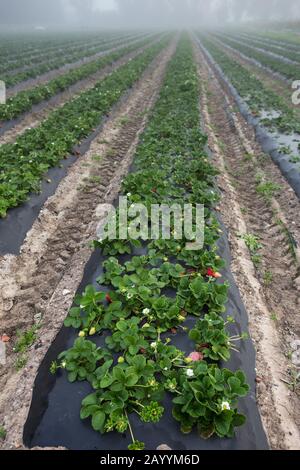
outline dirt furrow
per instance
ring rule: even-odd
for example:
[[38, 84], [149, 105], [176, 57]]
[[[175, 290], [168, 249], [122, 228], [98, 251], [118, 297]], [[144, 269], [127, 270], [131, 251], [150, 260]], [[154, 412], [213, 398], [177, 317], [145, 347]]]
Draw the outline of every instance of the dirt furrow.
[[[195, 53], [202, 84], [202, 100], [204, 125], [209, 138], [209, 145], [213, 153], [213, 157], [221, 172], [218, 182], [222, 195], [222, 200], [219, 208], [228, 231], [232, 252], [232, 269], [249, 314], [250, 329], [257, 353], [257, 397], [264, 424], [272, 447], [276, 449], [299, 449], [299, 427], [300, 423], [299, 406], [299, 396], [283, 381], [292, 383], [292, 373], [294, 367], [290, 359], [291, 343], [300, 337], [300, 327], [299, 312], [300, 297], [298, 252], [295, 246], [291, 247], [291, 238], [299, 247], [300, 239], [299, 212], [300, 206], [299, 200], [269, 156], [264, 154], [255, 139], [254, 131], [236, 110], [235, 102], [225, 84], [209, 64], [200, 48], [195, 45]], [[247, 248], [243, 235], [256, 235], [262, 246], [254, 253]], [[258, 190], [266, 187], [265, 182], [274, 184], [279, 187], [270, 192]]]
[[[7, 334], [11, 339], [7, 348], [7, 365], [1, 369], [0, 384], [1, 392], [0, 407], [0, 420], [8, 431], [4, 447], [9, 448], [22, 447], [22, 433], [30, 405], [33, 384], [39, 365], [61, 326], [72, 303], [74, 295], [82, 279], [84, 268], [92, 252], [89, 242], [95, 238], [97, 225], [104, 215], [102, 203], [113, 203], [119, 191], [121, 182], [129, 167], [141, 133], [145, 127], [147, 117], [157, 98], [167, 65], [176, 48], [176, 39], [171, 45], [158, 56], [143, 75], [130, 94], [111, 115], [101, 132], [92, 143], [88, 152], [80, 158], [71, 168], [68, 175], [61, 183], [55, 195], [48, 200], [23, 245], [20, 256], [5, 256], [0, 261], [0, 331]], [[13, 351], [17, 329], [25, 329], [37, 323], [39, 324], [38, 339], [27, 353], [27, 364], [20, 372], [15, 371], [15, 362], [18, 356]]]

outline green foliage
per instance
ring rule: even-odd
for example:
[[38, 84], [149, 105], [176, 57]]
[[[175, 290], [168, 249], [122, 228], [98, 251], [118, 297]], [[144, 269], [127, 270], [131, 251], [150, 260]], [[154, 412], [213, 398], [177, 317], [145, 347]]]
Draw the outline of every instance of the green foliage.
[[259, 184], [258, 184], [256, 189], [258, 193], [262, 195], [267, 201], [270, 201], [274, 195], [279, 192], [281, 188], [278, 184], [268, 181], [266, 182], [262, 182]]
[[38, 327], [39, 326], [35, 325], [28, 330], [24, 332], [19, 331], [18, 333], [17, 331], [17, 341], [14, 347], [14, 352], [19, 353], [25, 353], [35, 342], [37, 338]]
[[240, 371], [234, 373], [226, 369], [220, 369], [214, 365], [208, 365], [203, 362], [196, 365], [193, 369], [193, 377], [189, 378], [183, 370], [179, 375], [179, 386], [176, 390], [181, 390], [181, 394], [173, 399], [174, 406], [173, 413], [174, 418], [180, 422], [182, 432], [187, 433], [191, 432], [194, 426], [197, 426], [199, 434], [204, 438], [209, 438], [215, 434], [220, 437], [233, 437], [235, 427], [244, 424], [245, 418], [237, 412], [236, 405], [238, 398], [244, 396], [248, 393], [249, 389], [245, 382], [245, 375]]
[[96, 84], [93, 88], [82, 93], [77, 97], [51, 113], [48, 118], [37, 127], [29, 130], [17, 138], [16, 142], [2, 145], [0, 149], [0, 217], [5, 217], [8, 209], [15, 207], [26, 200], [30, 192], [39, 192], [41, 179], [48, 169], [57, 165], [60, 160], [67, 157], [75, 145], [88, 136], [94, 127], [98, 125], [111, 108], [119, 99], [123, 93], [135, 83], [151, 61], [166, 44], [170, 38], [165, 38], [147, 49], [143, 53]]
[[252, 234], [246, 234], [241, 237], [244, 241], [246, 245], [249, 250], [253, 264], [257, 267], [260, 264], [261, 260], [261, 255], [259, 252], [263, 247], [261, 243], [260, 244], [260, 240], [256, 235]]
[[[11, 119], [17, 117], [20, 113], [28, 110], [32, 105], [36, 104], [44, 99], [48, 99], [57, 93], [64, 90], [74, 83], [96, 72], [106, 65], [135, 49], [144, 45], [148, 41], [142, 40], [133, 45], [127, 46], [81, 66], [74, 69], [48, 82], [44, 85], [39, 85], [28, 90], [19, 92], [14, 97], [9, 99], [7, 103], [0, 112], [0, 119]], [[47, 56], [47, 60], [45, 60], [45, 54], [42, 55], [43, 60], [41, 64], [34, 63], [23, 71], [16, 73], [11, 73], [11, 69], [7, 75], [0, 75], [5, 82], [7, 87], [11, 87], [25, 80], [36, 77], [42, 74], [87, 57], [106, 51], [123, 43], [125, 39], [117, 40], [112, 43], [108, 41], [107, 46], [102, 40], [98, 47], [87, 48], [83, 47], [81, 51], [77, 51], [70, 54], [66, 51], [58, 57], [58, 53], [54, 52], [54, 60]], [[16, 65], [21, 66], [23, 60], [18, 60]], [[29, 65], [26, 60], [24, 65]]]
[[68, 380], [71, 382], [87, 380], [92, 381], [94, 376], [93, 375], [100, 361], [110, 360], [110, 355], [108, 352], [97, 347], [94, 343], [83, 338], [78, 338], [75, 342], [73, 347], [69, 350], [60, 354], [58, 358], [61, 360], [62, 368], [68, 370]]
[[134, 440], [133, 444], [132, 444], [128, 446], [128, 450], [135, 451], [141, 451], [145, 449], [145, 444], [142, 442]]
[[194, 329], [190, 331], [189, 336], [197, 345], [196, 349], [202, 353], [204, 357], [215, 361], [222, 360], [228, 360], [230, 357], [230, 338], [228, 333], [225, 328], [225, 321], [217, 314], [212, 313], [199, 320], [196, 324]]
[[[255, 116], [259, 117], [262, 112], [270, 112], [270, 117], [261, 119], [261, 123], [265, 126], [271, 129], [288, 134], [300, 133], [300, 123], [298, 115], [295, 110], [291, 108], [281, 96], [271, 89], [266, 87], [254, 74], [249, 71], [235, 59], [225, 54], [220, 45], [205, 36], [200, 39], [210, 53], [215, 61], [219, 64], [227, 78], [228, 78], [239, 94], [246, 102]], [[222, 41], [248, 56], [257, 60], [262, 64], [285, 76], [294, 80], [296, 76], [300, 74], [300, 65], [288, 64], [245, 46], [236, 43], [222, 36]]]
[[5, 428], [2, 426], [0, 426], [0, 438], [1, 440], [5, 440], [7, 432], [6, 434], [6, 432]]

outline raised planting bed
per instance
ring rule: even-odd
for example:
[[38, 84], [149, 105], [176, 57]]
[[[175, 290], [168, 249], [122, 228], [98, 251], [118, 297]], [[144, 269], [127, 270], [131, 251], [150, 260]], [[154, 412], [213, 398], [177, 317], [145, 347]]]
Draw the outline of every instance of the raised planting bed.
[[122, 193], [127, 196], [129, 206], [141, 203], [149, 209], [154, 204], [176, 204], [182, 209], [185, 204], [204, 204], [205, 242], [203, 248], [192, 251], [187, 249], [187, 238], [177, 239], [174, 217], [170, 239], [160, 238], [150, 241], [144, 236], [139, 239], [106, 239], [95, 241], [95, 251], [88, 265], [77, 296], [63, 328], [46, 356], [36, 379], [32, 404], [23, 436], [27, 446], [64, 446], [70, 449], [154, 449], [162, 442], [175, 449], [264, 449], [268, 447], [255, 401], [255, 356], [251, 342], [243, 332], [247, 329], [247, 316], [222, 255], [228, 257], [228, 244], [213, 209], [219, 198], [214, 181], [216, 172], [205, 152], [207, 138], [200, 129], [199, 85], [190, 41], [185, 36], [180, 42], [176, 53], [169, 66], [163, 87], [147, 128], [141, 139], [130, 174], [123, 180]]

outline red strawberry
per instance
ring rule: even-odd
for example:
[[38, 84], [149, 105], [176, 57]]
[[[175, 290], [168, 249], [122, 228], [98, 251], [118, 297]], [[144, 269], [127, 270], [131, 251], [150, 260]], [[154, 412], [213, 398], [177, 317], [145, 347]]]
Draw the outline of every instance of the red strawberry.
[[105, 298], [106, 298], [106, 300], [108, 303], [112, 303], [112, 300], [109, 294], [107, 294]]
[[216, 272], [211, 268], [208, 268], [207, 271], [207, 276], [215, 278], [220, 278], [223, 276], [220, 273]]

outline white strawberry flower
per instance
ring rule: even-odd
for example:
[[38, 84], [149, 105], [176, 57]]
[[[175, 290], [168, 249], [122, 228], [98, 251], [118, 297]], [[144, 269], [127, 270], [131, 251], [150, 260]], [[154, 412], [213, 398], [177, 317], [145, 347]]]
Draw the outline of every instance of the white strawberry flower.
[[186, 371], [186, 375], [191, 378], [192, 377], [194, 377], [194, 371], [191, 369], [187, 369]]
[[229, 410], [231, 409], [229, 402], [225, 401], [223, 401], [221, 407], [222, 411]]

